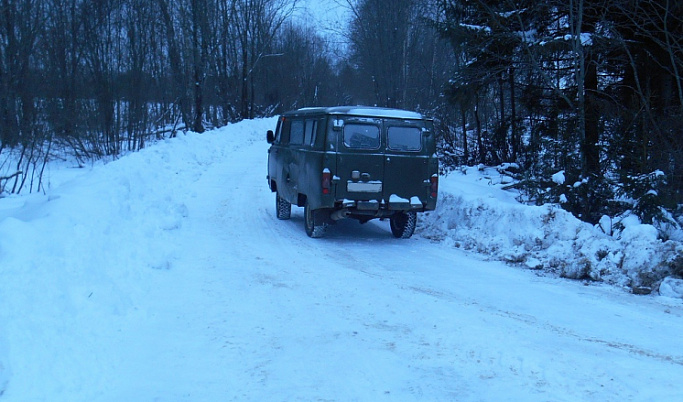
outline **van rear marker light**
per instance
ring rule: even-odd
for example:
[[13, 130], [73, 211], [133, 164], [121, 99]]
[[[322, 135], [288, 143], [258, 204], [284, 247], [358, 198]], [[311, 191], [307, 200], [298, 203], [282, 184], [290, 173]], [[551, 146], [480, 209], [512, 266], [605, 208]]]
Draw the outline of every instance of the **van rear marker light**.
[[326, 195], [330, 194], [331, 180], [331, 171], [327, 168], [326, 167], [323, 171], [322, 176], [322, 194]]

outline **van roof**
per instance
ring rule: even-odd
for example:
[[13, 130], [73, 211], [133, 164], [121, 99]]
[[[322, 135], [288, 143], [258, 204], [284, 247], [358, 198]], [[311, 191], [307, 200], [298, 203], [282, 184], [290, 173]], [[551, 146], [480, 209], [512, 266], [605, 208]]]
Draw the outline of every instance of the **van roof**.
[[319, 114], [346, 115], [368, 117], [397, 118], [398, 119], [424, 119], [422, 114], [415, 112], [401, 109], [377, 107], [363, 106], [336, 106], [334, 107], [316, 107], [302, 108], [284, 113], [287, 116], [302, 116]]

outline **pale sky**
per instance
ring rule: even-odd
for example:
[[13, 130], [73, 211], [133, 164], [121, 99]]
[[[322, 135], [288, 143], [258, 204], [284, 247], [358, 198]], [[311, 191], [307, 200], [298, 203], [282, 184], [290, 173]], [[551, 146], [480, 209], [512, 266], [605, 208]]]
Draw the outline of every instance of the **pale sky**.
[[297, 0], [295, 14], [299, 18], [318, 28], [321, 34], [331, 34], [335, 36], [342, 36], [341, 32], [347, 28], [346, 26], [350, 12], [348, 8], [347, 0]]

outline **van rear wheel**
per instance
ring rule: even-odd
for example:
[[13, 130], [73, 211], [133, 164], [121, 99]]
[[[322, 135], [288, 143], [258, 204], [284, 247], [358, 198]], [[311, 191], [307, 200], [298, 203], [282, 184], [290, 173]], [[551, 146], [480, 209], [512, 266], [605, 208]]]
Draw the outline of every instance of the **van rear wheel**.
[[305, 229], [308, 236], [312, 238], [319, 238], [323, 236], [327, 228], [327, 224], [323, 222], [316, 221], [316, 217], [319, 217], [319, 214], [317, 214], [311, 209], [307, 200], [304, 208], [305, 222]]
[[416, 226], [417, 220], [417, 214], [415, 211], [411, 211], [407, 212], [402, 211], [400, 212], [396, 212], [390, 219], [390, 227], [393, 235], [397, 238], [406, 239], [410, 238], [413, 234]]
[[291, 203], [288, 202], [281, 197], [280, 197], [279, 193], [276, 193], [276, 214], [277, 218], [281, 220], [285, 220], [290, 219], [291, 215]]

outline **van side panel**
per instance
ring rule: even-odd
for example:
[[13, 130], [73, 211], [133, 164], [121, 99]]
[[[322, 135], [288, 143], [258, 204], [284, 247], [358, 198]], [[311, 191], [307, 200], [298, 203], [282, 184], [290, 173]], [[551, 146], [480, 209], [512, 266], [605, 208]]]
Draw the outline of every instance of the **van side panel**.
[[[334, 194], [323, 195], [322, 190], [322, 174], [324, 169], [335, 170], [336, 166], [330, 162], [334, 160], [325, 149], [326, 143], [326, 125], [327, 119], [322, 116], [314, 116], [305, 118], [306, 134], [304, 144], [296, 147], [292, 146], [292, 151], [295, 156], [293, 162], [296, 166], [296, 178], [292, 187], [292, 197], [290, 202], [302, 207], [307, 200], [312, 209], [329, 208], [334, 207]], [[311, 124], [315, 127], [314, 133], [308, 130]]]
[[275, 132], [275, 141], [268, 150], [268, 176], [267, 176], [270, 188], [273, 192], [277, 191], [277, 180], [278, 174], [277, 172], [279, 164], [277, 158], [280, 151], [279, 148], [280, 148], [279, 144], [281, 135], [282, 125], [282, 116], [278, 120]]
[[[333, 128], [333, 124], [334, 116], [326, 115], [319, 124], [318, 141], [315, 148], [321, 151], [321, 161], [318, 171], [320, 175], [319, 179], [316, 183], [318, 205], [322, 208], [333, 208], [337, 198], [338, 180], [336, 181], [338, 168], [337, 163], [337, 133]], [[326, 195], [322, 194], [322, 172], [326, 170], [330, 170], [331, 179], [331, 183], [330, 193]]]
[[288, 161], [291, 157], [288, 145], [289, 139], [289, 132], [291, 125], [282, 116], [278, 122], [275, 141], [269, 150], [268, 165], [268, 174], [271, 185], [271, 190], [276, 191], [285, 199], [289, 199], [288, 193], [289, 191], [285, 184], [285, 178], [288, 173], [286, 169], [288, 165]]
[[[280, 168], [277, 178], [277, 185], [280, 196], [291, 203], [296, 204], [296, 193], [294, 192], [293, 185], [295, 183], [292, 179], [292, 170], [295, 166], [294, 157], [290, 140], [292, 124], [292, 119], [286, 118], [283, 123], [283, 127], [280, 145], [278, 152], [278, 165]], [[295, 174], [297, 169], [293, 169]]]

